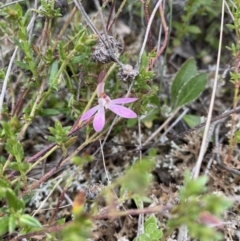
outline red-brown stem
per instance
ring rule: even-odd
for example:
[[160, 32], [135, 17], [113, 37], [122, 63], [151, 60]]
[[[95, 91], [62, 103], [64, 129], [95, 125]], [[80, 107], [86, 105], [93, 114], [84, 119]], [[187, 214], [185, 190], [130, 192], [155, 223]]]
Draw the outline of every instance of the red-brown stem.
[[29, 89], [26, 89], [24, 88], [21, 93], [20, 96], [16, 102], [16, 103], [12, 111], [11, 115], [14, 116], [18, 116], [23, 106], [24, 102], [27, 98], [28, 92], [29, 94]]
[[48, 21], [46, 18], [44, 22], [44, 27], [42, 31], [40, 39], [40, 42], [39, 47], [40, 45], [39, 49], [41, 49], [45, 41], [47, 35]]
[[[145, 16], [146, 25], [148, 25], [149, 19], [149, 14], [147, 1], [143, 1], [143, 4]], [[150, 51], [153, 50], [153, 40], [151, 31], [150, 29], [148, 36], [149, 49]]]
[[110, 12], [107, 22], [106, 26], [107, 32], [111, 30], [111, 28], [115, 22], [117, 20], [115, 19], [114, 18], [112, 22], [110, 26], [110, 22], [111, 18], [113, 11], [113, 10], [115, 7], [115, 1], [113, 1], [110, 11]]
[[59, 209], [61, 204], [64, 199], [65, 194], [67, 190], [65, 187], [62, 191], [62, 192], [58, 200], [57, 206], [56, 207], [53, 211], [53, 213], [49, 223], [51, 225], [53, 222]]
[[151, 62], [148, 68], [149, 69], [151, 69], [156, 62], [158, 58], [162, 53], [166, 47], [167, 46], [168, 38], [168, 34], [169, 36], [168, 31], [169, 33], [168, 27], [165, 20], [164, 16], [164, 12], [163, 9], [162, 4], [160, 4], [159, 9], [160, 14], [162, 23], [164, 29], [165, 35], [164, 41], [162, 46], [157, 53], [157, 55]]

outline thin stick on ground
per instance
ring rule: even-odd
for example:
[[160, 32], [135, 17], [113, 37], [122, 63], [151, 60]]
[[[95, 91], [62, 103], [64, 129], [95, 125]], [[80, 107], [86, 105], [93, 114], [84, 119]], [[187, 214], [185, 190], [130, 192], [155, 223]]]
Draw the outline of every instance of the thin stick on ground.
[[177, 125], [187, 113], [189, 110], [188, 108], [184, 108], [183, 112], [178, 117], [167, 129], [162, 135], [161, 137], [163, 137], [167, 135], [167, 133], [173, 129], [173, 127]]
[[222, 3], [222, 11], [221, 24], [220, 31], [219, 44], [217, 62], [215, 75], [214, 82], [211, 99], [208, 114], [205, 129], [202, 142], [198, 159], [196, 164], [194, 168], [193, 174], [193, 178], [197, 178], [199, 175], [200, 170], [203, 158], [206, 150], [206, 146], [208, 135], [208, 133], [211, 121], [213, 109], [215, 98], [217, 88], [218, 78], [219, 68], [221, 55], [222, 43], [223, 28], [224, 18], [224, 12], [225, 0], [223, 0]]
[[175, 115], [179, 112], [180, 108], [179, 108], [175, 110], [163, 124], [153, 133], [152, 134], [143, 144], [143, 146], [147, 145], [150, 141], [158, 135], [162, 129], [166, 127], [171, 120], [173, 119]]
[[101, 140], [99, 140], [101, 153], [102, 155], [102, 160], [104, 168], [105, 173], [107, 180], [109, 186], [111, 183], [110, 179], [106, 166], [104, 155], [103, 149], [102, 145]]

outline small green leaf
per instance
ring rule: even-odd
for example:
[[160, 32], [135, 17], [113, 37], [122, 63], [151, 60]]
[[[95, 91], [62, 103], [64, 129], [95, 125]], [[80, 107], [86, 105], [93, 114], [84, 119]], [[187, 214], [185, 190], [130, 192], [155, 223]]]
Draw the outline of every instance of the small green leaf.
[[30, 70], [30, 68], [29, 64], [24, 63], [20, 61], [17, 61], [16, 59], [15, 64], [18, 65], [21, 69], [26, 70]]
[[25, 32], [22, 28], [22, 31], [19, 31], [18, 35], [19, 39], [23, 41], [27, 41], [27, 39], [26, 30]]
[[85, 60], [89, 59], [87, 55], [82, 55], [78, 56], [74, 56], [71, 60], [72, 65], [73, 64], [77, 64], [81, 63]]
[[61, 144], [66, 142], [71, 139], [70, 138], [69, 136], [68, 138], [68, 133], [71, 127], [70, 126], [62, 127], [62, 126], [61, 122], [57, 121], [56, 122], [54, 127], [49, 127], [49, 130], [53, 136], [47, 136], [48, 140], [56, 142], [59, 144]]
[[6, 136], [7, 137], [10, 139], [10, 138], [14, 138], [15, 136], [15, 134], [14, 134], [12, 129], [8, 122], [4, 122], [3, 120], [2, 124], [2, 128], [3, 126], [4, 133]]
[[205, 203], [205, 209], [211, 213], [219, 216], [225, 210], [230, 207], [233, 203], [229, 198], [228, 200], [225, 196], [218, 194], [213, 194], [211, 195], [207, 195], [207, 196], [203, 198], [203, 203]]
[[19, 199], [16, 195], [11, 189], [7, 189], [6, 196], [7, 201], [9, 209], [11, 210], [9, 211], [14, 213], [20, 210], [23, 210], [24, 208], [24, 204], [23, 200]]
[[94, 157], [90, 155], [85, 155], [81, 156], [74, 156], [71, 160], [71, 162], [78, 166], [82, 166], [84, 164], [88, 162], [90, 162], [94, 160]]
[[152, 158], [145, 158], [140, 161], [136, 162], [132, 167], [132, 168], [126, 171], [125, 175], [124, 175], [118, 179], [118, 181], [122, 186], [124, 188], [130, 192], [131, 194], [135, 194], [143, 195], [147, 188], [150, 184], [152, 177], [150, 173], [154, 163]]
[[7, 189], [10, 188], [10, 184], [9, 186], [8, 183], [2, 179], [0, 179], [0, 200], [4, 198], [5, 198]]
[[188, 103], [192, 101], [198, 97], [205, 88], [207, 81], [206, 75], [204, 72], [193, 77], [184, 84], [180, 89], [178, 93], [177, 98], [176, 108]]
[[89, 35], [87, 39], [85, 40], [84, 41], [84, 46], [86, 47], [91, 46], [89, 47], [93, 46], [97, 43], [98, 39], [99, 38], [95, 36], [97, 35]]
[[138, 208], [142, 208], [142, 202], [141, 198], [137, 195], [135, 195], [134, 198], [133, 198], [135, 203]]
[[190, 197], [197, 196], [206, 191], [206, 184], [208, 180], [208, 177], [206, 176], [201, 176], [196, 179], [191, 179], [190, 175], [188, 172], [186, 175], [185, 173], [184, 184], [183, 188], [180, 189], [180, 200], [184, 201], [185, 200]]
[[134, 119], [128, 119], [127, 122], [127, 128], [130, 128], [136, 125], [137, 123], [137, 119], [136, 118]]
[[24, 153], [23, 148], [20, 142], [17, 142], [16, 147], [16, 152], [15, 156], [18, 163], [19, 161], [19, 164], [22, 160], [24, 156]]
[[10, 188], [10, 187], [9, 183], [2, 179], [0, 179], [0, 192], [2, 188]]
[[3, 234], [7, 233], [8, 230], [9, 218], [8, 216], [2, 216], [4, 217], [0, 217], [0, 236], [5, 235]]
[[190, 58], [184, 63], [178, 72], [176, 76], [173, 81], [171, 89], [171, 93], [172, 103], [174, 105], [176, 101], [180, 88], [193, 76], [197, 73], [197, 69], [195, 61], [193, 58]]
[[157, 220], [155, 216], [153, 215], [151, 215], [151, 216], [147, 218], [144, 224], [145, 233], [146, 231], [147, 233], [150, 227], [152, 230], [153, 226], [155, 228], [157, 228]]
[[239, 130], [235, 132], [234, 138], [237, 143], [240, 143], [240, 130]]
[[194, 34], [198, 34], [202, 32], [201, 31], [199, 27], [192, 25], [186, 27], [188, 33]]
[[22, 17], [23, 13], [21, 5], [18, 3], [15, 5], [15, 10], [16, 10], [19, 17]]
[[151, 121], [151, 122], [159, 118], [159, 110], [155, 107], [154, 107], [149, 111], [148, 112], [146, 115], [145, 114], [141, 120], [143, 123], [146, 122]]
[[5, 149], [12, 155], [16, 158], [17, 162], [19, 162], [20, 163], [23, 158], [24, 155], [23, 148], [20, 142], [15, 139], [8, 139], [6, 144]]
[[141, 234], [138, 240], [141, 241], [152, 241], [148, 234], [142, 233], [144, 234]]
[[151, 223], [147, 225], [146, 224], [145, 232], [149, 234], [151, 234], [157, 229], [157, 225], [155, 223]]
[[64, 218], [62, 218], [56, 221], [58, 222], [55, 222], [59, 225], [66, 223], [66, 219]]
[[19, 163], [15, 162], [13, 162], [9, 164], [9, 167], [14, 170], [17, 171], [22, 171], [24, 172], [29, 169], [30, 165], [29, 163], [25, 163], [23, 162]]
[[151, 240], [156, 240], [157, 241], [161, 239], [163, 235], [163, 232], [161, 230], [157, 229], [155, 229], [154, 232], [153, 232], [150, 234]]
[[24, 46], [22, 42], [15, 38], [14, 39], [14, 43], [22, 50], [24, 50]]
[[231, 24], [226, 24], [226, 25], [229, 29], [234, 30], [236, 29], [235, 25]]
[[146, 51], [144, 51], [142, 56], [141, 63], [141, 68], [146, 69], [149, 63], [148, 57]]
[[5, 78], [5, 74], [4, 70], [0, 70], [0, 79], [4, 79]]
[[10, 215], [9, 219], [9, 223], [8, 228], [9, 233], [11, 233], [15, 230], [16, 226], [16, 217], [14, 215]]
[[20, 224], [20, 225], [24, 226], [37, 228], [41, 228], [42, 226], [39, 222], [38, 220], [31, 216], [27, 214], [22, 214], [24, 215], [21, 215], [19, 220]]
[[53, 82], [53, 80], [54, 80], [56, 75], [58, 71], [58, 61], [54, 61], [51, 67], [49, 79], [50, 86]]
[[64, 49], [64, 43], [60, 41], [58, 45], [59, 52], [60, 58], [61, 60], [65, 60], [66, 58], [66, 53]]
[[152, 241], [153, 240], [159, 240], [162, 236], [163, 235], [162, 231], [158, 229], [156, 216], [152, 215], [145, 221], [144, 225], [144, 229], [145, 233], [149, 235]]
[[183, 118], [183, 119], [190, 128], [192, 128], [197, 125], [200, 124], [201, 120], [202, 119], [198, 116], [192, 115], [185, 115]]
[[43, 109], [41, 112], [41, 116], [53, 116], [58, 115], [62, 113], [63, 112], [57, 109], [49, 108], [45, 108], [47, 109]]

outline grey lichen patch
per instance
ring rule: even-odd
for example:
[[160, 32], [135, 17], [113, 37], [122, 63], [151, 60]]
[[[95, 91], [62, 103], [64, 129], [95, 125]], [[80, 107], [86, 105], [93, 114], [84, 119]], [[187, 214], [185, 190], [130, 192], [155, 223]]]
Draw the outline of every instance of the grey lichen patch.
[[105, 63], [109, 63], [113, 61], [119, 56], [121, 51], [122, 51], [122, 47], [120, 43], [118, 43], [114, 37], [110, 36], [106, 36], [105, 34], [101, 34], [101, 37], [98, 41], [94, 48], [94, 50], [92, 54], [92, 59], [94, 62]]
[[139, 73], [139, 71], [129, 64], [125, 64], [127, 65], [122, 65], [119, 69], [119, 71], [117, 75], [117, 77], [121, 80], [126, 81], [135, 79], [135, 78]]

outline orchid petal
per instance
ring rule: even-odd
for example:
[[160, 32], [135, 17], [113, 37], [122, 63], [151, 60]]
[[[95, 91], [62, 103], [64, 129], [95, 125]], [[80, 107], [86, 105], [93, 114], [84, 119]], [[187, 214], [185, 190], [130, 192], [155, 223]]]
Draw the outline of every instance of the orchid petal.
[[139, 98], [117, 98], [119, 99], [114, 99], [110, 101], [114, 104], [124, 104], [133, 102], [137, 100]]
[[116, 105], [112, 103], [110, 103], [108, 107], [111, 111], [120, 116], [124, 118], [136, 118], [137, 116], [137, 114], [130, 109], [126, 107], [120, 105]]
[[95, 116], [93, 122], [93, 126], [96, 132], [100, 132], [103, 128], [105, 124], [105, 112], [104, 107], [100, 107], [98, 110], [98, 111]]
[[106, 83], [102, 82], [98, 84], [97, 89], [97, 95], [99, 99], [104, 92], [104, 88], [105, 84]]
[[84, 121], [90, 119], [95, 113], [99, 108], [101, 106], [98, 105], [94, 107], [85, 112], [80, 119], [80, 121]]

